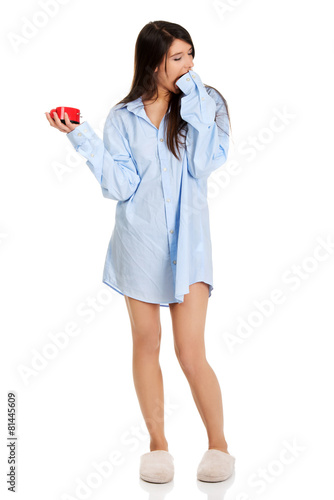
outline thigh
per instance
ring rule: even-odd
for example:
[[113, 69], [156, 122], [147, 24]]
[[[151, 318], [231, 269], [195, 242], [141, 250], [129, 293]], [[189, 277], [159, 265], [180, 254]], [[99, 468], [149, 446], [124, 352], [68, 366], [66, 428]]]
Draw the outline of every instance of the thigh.
[[173, 330], [175, 348], [178, 354], [179, 352], [191, 353], [195, 349], [204, 351], [204, 333], [209, 294], [209, 284], [202, 282], [197, 282], [189, 286], [189, 293], [184, 295], [184, 303], [179, 303], [169, 304]]
[[147, 341], [154, 344], [156, 340], [160, 341], [161, 334], [160, 311], [160, 304], [154, 304], [134, 299], [125, 295], [125, 300], [130, 320], [133, 338], [134, 341]]

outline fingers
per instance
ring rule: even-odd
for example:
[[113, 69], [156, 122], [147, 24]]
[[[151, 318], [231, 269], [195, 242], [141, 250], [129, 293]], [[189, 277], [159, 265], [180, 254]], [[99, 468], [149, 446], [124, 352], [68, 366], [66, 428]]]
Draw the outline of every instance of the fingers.
[[56, 112], [54, 112], [54, 121], [55, 121], [57, 125], [59, 130], [66, 133], [70, 132], [72, 130], [69, 127], [64, 125], [60, 120]]
[[45, 112], [45, 114], [49, 122], [52, 127], [57, 128], [53, 119], [51, 118], [49, 113], [47, 112]]
[[66, 133], [70, 132], [80, 125], [76, 124], [72, 124], [68, 117], [68, 115], [65, 111], [65, 121], [66, 125], [63, 124], [60, 120], [56, 112], [54, 112], [54, 118], [53, 120], [50, 114], [51, 113], [45, 112], [45, 114], [51, 126], [61, 131]]
[[69, 120], [67, 112], [65, 112], [65, 120], [66, 124], [70, 130], [71, 131], [75, 129], [77, 125], [71, 124], [73, 123]]

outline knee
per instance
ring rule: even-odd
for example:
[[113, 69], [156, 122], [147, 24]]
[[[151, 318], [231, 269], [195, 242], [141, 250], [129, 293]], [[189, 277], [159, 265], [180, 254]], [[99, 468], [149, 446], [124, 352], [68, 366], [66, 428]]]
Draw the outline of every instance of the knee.
[[154, 354], [160, 350], [161, 336], [161, 325], [151, 325], [144, 327], [132, 327], [133, 345], [134, 349], [140, 350], [141, 352], [147, 354]]
[[183, 371], [187, 377], [194, 377], [200, 372], [202, 367], [207, 361], [204, 353], [195, 349], [190, 348], [183, 349], [185, 348], [179, 348], [175, 345], [175, 350], [177, 358], [181, 367]]

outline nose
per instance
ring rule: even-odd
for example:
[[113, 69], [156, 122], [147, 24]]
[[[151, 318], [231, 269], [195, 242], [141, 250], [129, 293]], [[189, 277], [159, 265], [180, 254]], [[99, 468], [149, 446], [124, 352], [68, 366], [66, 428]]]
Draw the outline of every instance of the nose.
[[194, 65], [193, 59], [192, 55], [188, 55], [189, 59], [187, 64], [185, 64], [185, 68], [186, 68], [188, 72], [190, 68], [191, 69]]

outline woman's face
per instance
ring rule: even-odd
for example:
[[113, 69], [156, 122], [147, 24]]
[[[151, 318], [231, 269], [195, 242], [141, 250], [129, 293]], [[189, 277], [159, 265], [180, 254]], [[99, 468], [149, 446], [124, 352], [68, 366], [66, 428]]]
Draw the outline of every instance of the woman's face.
[[164, 93], [169, 91], [174, 93], [178, 93], [182, 91], [176, 86], [176, 81], [194, 66], [192, 52], [192, 46], [182, 40], [176, 39], [169, 49], [166, 66], [167, 75], [165, 72], [165, 61], [163, 61], [160, 66], [156, 69], [157, 73], [157, 79], [158, 85]]

